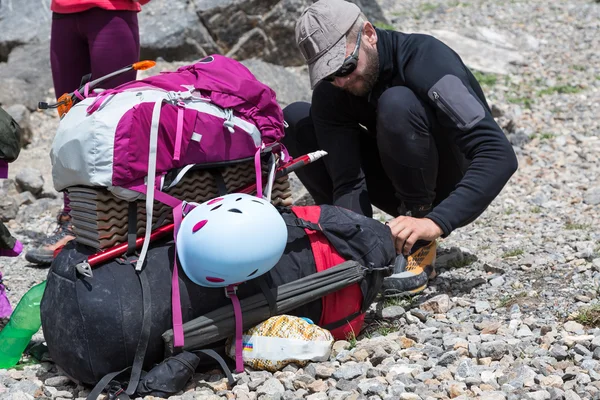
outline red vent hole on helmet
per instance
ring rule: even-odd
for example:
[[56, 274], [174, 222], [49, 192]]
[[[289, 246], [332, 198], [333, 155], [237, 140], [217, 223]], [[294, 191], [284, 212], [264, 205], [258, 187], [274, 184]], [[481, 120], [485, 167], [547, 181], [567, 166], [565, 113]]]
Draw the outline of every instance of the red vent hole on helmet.
[[200, 221], [193, 226], [192, 231], [194, 233], [201, 229], [202, 228], [206, 225], [208, 221], [207, 220], [204, 220]]
[[216, 198], [212, 200], [210, 200], [207, 204], [207, 205], [211, 205], [219, 201], [223, 200], [223, 198]]
[[224, 279], [219, 278], [215, 277], [208, 277], [207, 275], [206, 279], [207, 281], [215, 283], [219, 283], [224, 282]]

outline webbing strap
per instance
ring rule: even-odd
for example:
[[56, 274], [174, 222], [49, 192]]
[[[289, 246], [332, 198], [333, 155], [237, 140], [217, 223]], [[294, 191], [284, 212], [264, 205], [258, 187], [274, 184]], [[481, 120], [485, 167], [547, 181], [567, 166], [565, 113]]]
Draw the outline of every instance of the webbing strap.
[[256, 152], [255, 155], [254, 159], [255, 163], [256, 179], [256, 189], [257, 193], [256, 196], [260, 198], [264, 197], [263, 196], [262, 180], [261, 159], [261, 147], [259, 147]]
[[141, 283], [143, 306], [143, 316], [141, 332], [136, 350], [132, 367], [132, 372], [126, 392], [130, 396], [134, 394], [140, 379], [143, 366], [143, 363], [148, 345], [152, 324], [152, 313], [151, 307], [152, 305], [150, 285], [148, 279], [146, 269], [144, 269], [137, 274]]
[[139, 259], [136, 265], [136, 270], [139, 271], [142, 269], [147, 253], [149, 246], [149, 240], [152, 228], [152, 218], [154, 202], [154, 195], [155, 191], [153, 187], [155, 182], [156, 170], [157, 150], [158, 134], [160, 119], [160, 114], [163, 101], [162, 99], [155, 103], [152, 114], [149, 145], [148, 168], [147, 182], [149, 183], [146, 193], [146, 224], [145, 237]]
[[178, 162], [180, 158], [181, 149], [181, 145], [183, 133], [184, 108], [182, 105], [178, 105], [177, 115], [176, 136], [175, 146], [174, 150], [173, 159]]
[[137, 203], [134, 201], [128, 203], [128, 225], [127, 244], [128, 242], [127, 251], [126, 255], [133, 255], [136, 249], [137, 231]]
[[[184, 343], [184, 339], [183, 328], [180, 294], [177, 259], [177, 251], [175, 251], [172, 279], [172, 316], [174, 339], [174, 348], [183, 347]], [[173, 232], [175, 241], [176, 241], [178, 232], [182, 219], [182, 206], [177, 206], [173, 208], [174, 224], [174, 228]]]
[[227, 298], [228, 297], [231, 299], [233, 306], [235, 318], [235, 350], [236, 372], [241, 374], [244, 370], [242, 353], [243, 349], [243, 322], [241, 306], [239, 300], [236, 293], [237, 287], [234, 285], [230, 285], [225, 288]]

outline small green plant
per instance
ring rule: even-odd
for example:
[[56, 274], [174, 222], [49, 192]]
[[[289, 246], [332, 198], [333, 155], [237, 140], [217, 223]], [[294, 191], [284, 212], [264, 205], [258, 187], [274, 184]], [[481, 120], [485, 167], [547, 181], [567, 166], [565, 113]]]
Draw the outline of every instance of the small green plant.
[[577, 71], [585, 71], [588, 69], [585, 66], [581, 65], [573, 65], [572, 68], [573, 69]]
[[553, 138], [556, 136], [552, 133], [548, 132], [545, 132], [541, 133], [540, 136], [539, 136], [541, 140], [548, 140]]
[[356, 347], [357, 343], [356, 335], [351, 326], [350, 325], [351, 331], [352, 332], [347, 333], [346, 338], [350, 345], [349, 350], [350, 350]]
[[534, 206], [531, 210], [532, 213], [537, 213], [535, 214], [541, 213], [542, 210], [541, 209], [539, 206]]
[[574, 94], [579, 92], [583, 89], [577, 86], [565, 85], [557, 85], [559, 86], [555, 86], [549, 87], [538, 92], [538, 95], [541, 96], [545, 95], [558, 93], [559, 94]]
[[32, 357], [31, 357], [21, 360], [16, 366], [12, 367], [17, 370], [23, 370], [25, 367], [39, 364], [39, 361]]
[[579, 310], [577, 316], [573, 319], [577, 322], [583, 325], [590, 327], [600, 327], [600, 304], [596, 304], [591, 306], [583, 308]]
[[482, 86], [494, 86], [497, 82], [497, 77], [495, 74], [485, 73], [478, 71], [473, 71], [473, 75]]
[[570, 223], [570, 222], [565, 224], [565, 229], [568, 230], [587, 230], [591, 228], [591, 225], [589, 224], [575, 223]]
[[425, 13], [433, 11], [437, 9], [438, 7], [438, 5], [430, 3], [423, 3], [420, 8], [423, 13]]
[[501, 297], [499, 301], [498, 306], [502, 308], [506, 307], [510, 307], [514, 304], [518, 303], [519, 299], [527, 297], [527, 293], [525, 292], [520, 292], [513, 295], [505, 295]]
[[385, 336], [386, 336], [393, 332], [394, 330], [392, 327], [384, 323], [382, 323], [378, 321], [378, 327], [376, 330], [380, 335]]
[[506, 258], [519, 256], [523, 254], [525, 252], [521, 249], [516, 249], [505, 252], [502, 256], [502, 258]]
[[510, 103], [517, 104], [521, 104], [526, 108], [531, 110], [533, 102], [530, 98], [526, 97], [520, 97], [510, 96], [506, 100]]
[[396, 29], [393, 25], [387, 24], [388, 23], [377, 21], [379, 22], [375, 22], [373, 25], [381, 29], [388, 30], [396, 30]]
[[415, 301], [415, 296], [412, 296], [408, 297], [388, 297], [383, 300], [383, 307], [400, 306], [406, 309], [407, 309], [411, 308]]
[[506, 209], [504, 213], [506, 214], [504, 215], [510, 215], [514, 213], [514, 210], [510, 207]]

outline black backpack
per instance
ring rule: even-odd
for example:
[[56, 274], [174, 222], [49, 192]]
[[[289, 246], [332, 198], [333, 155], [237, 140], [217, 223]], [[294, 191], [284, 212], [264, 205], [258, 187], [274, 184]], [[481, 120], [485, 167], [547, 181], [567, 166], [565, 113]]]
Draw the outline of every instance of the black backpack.
[[4, 110], [0, 106], [0, 159], [10, 163], [17, 159], [20, 152], [21, 130], [16, 121]]
[[[93, 278], [86, 277], [75, 267], [93, 253], [93, 249], [72, 241], [58, 255], [52, 264], [41, 305], [41, 321], [50, 356], [72, 379], [87, 384], [103, 383], [98, 388], [104, 387], [112, 379], [122, 378], [118, 373], [138, 364], [145, 371], [150, 371], [167, 356], [171, 355], [161, 335], [172, 327], [171, 312], [171, 273], [176, 250], [171, 239], [165, 239], [151, 244], [143, 271], [138, 274], [125, 258], [109, 261], [93, 269]], [[278, 263], [269, 273], [239, 285], [238, 295], [241, 301], [252, 296], [274, 290], [282, 285], [314, 275], [317, 271], [307, 229], [322, 229], [330, 245], [335, 247], [344, 259], [370, 264], [360, 284], [361, 312], [370, 305], [381, 286], [382, 279], [395, 257], [395, 250], [388, 227], [375, 220], [332, 206], [322, 206], [323, 212], [318, 224], [303, 220], [287, 210], [280, 210], [288, 227], [288, 241], [284, 254]], [[223, 288], [208, 288], [199, 286], [190, 281], [185, 274], [179, 274], [183, 322], [189, 321], [223, 307], [231, 307], [231, 300], [225, 297]], [[324, 311], [320, 297], [298, 306], [287, 314], [307, 317], [314, 321], [319, 321]], [[172, 369], [174, 364], [189, 372], [195, 368], [189, 360], [182, 363], [171, 356], [161, 368]], [[142, 372], [142, 390], [138, 387], [137, 393], [153, 391], [147, 386]], [[221, 343], [209, 343], [207, 347], [220, 350]], [[178, 357], [195, 358], [184, 352]]]

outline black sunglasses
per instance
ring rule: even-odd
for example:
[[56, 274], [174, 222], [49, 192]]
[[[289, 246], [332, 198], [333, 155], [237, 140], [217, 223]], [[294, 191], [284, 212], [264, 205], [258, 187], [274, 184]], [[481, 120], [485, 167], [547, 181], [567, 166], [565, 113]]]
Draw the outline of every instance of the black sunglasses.
[[353, 51], [344, 61], [342, 65], [338, 70], [322, 79], [330, 82], [334, 81], [334, 77], [344, 77], [349, 75], [356, 69], [358, 61], [358, 56], [360, 47], [360, 43], [362, 32], [362, 30], [357, 33], [357, 39], [355, 47]]

